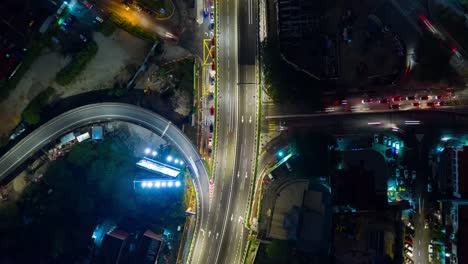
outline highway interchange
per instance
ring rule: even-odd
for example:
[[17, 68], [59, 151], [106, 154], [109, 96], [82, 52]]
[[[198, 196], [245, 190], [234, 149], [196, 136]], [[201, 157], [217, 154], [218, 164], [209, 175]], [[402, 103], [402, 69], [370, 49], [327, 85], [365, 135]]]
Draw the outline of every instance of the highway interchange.
[[[209, 195], [209, 176], [196, 149], [177, 127], [158, 115], [138, 107], [124, 104], [106, 103], [83, 106], [63, 114], [48, 122], [23, 139], [0, 159], [0, 180], [5, 178], [35, 153], [51, 141], [76, 128], [89, 124], [111, 120], [126, 121], [143, 126], [164, 137], [175, 147], [188, 163], [196, 186], [198, 203], [197, 218], [193, 247], [188, 261], [192, 263], [242, 263], [249, 232], [245, 227], [244, 223], [249, 203], [250, 185], [254, 179], [253, 171], [254, 167], [257, 127], [261, 125], [257, 123], [258, 103], [257, 66], [258, 2], [253, 0], [227, 1], [217, 1], [217, 84], [218, 88], [216, 113], [217, 119], [214, 176], [214, 198], [210, 201]], [[437, 127], [439, 131], [449, 132], [466, 131], [468, 118], [462, 115], [437, 111], [426, 111], [382, 111], [378, 113], [353, 113], [319, 114], [302, 117], [276, 115], [265, 117], [264, 122], [274, 122], [287, 120], [288, 126], [310, 127], [335, 134], [347, 134], [378, 131], [396, 126], [404, 130], [422, 134]], [[419, 120], [421, 125], [405, 125], [406, 120]], [[368, 123], [382, 123], [378, 126], [372, 126]]]

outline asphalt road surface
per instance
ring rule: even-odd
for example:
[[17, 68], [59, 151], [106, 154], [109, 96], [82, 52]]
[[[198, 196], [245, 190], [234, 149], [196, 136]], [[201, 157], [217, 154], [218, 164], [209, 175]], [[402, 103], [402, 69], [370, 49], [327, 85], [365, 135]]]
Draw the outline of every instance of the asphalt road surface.
[[[206, 223], [208, 214], [209, 177], [205, 167], [199, 156], [198, 152], [189, 139], [174, 125], [162, 117], [150, 111], [132, 105], [117, 103], [100, 103], [85, 106], [71, 110], [53, 119], [40, 127], [16, 144], [13, 148], [0, 158], [0, 182], [31, 156], [52, 141], [66, 133], [80, 127], [104, 121], [118, 120], [133, 123], [144, 127], [160, 135], [166, 140], [178, 151], [185, 161], [191, 171], [197, 193], [198, 205], [197, 211], [198, 223]], [[197, 233], [198, 228], [194, 229]]]
[[257, 113], [256, 59], [257, 49], [257, 17], [258, 13], [256, 0], [244, 0], [238, 1], [228, 0], [219, 2], [217, 11], [218, 33], [217, 39], [218, 51], [218, 103], [216, 111], [217, 118], [214, 178], [214, 195], [210, 207], [207, 223], [202, 223], [200, 235], [197, 239], [191, 260], [194, 263], [242, 263], [244, 251], [247, 244], [248, 231], [244, 226], [248, 202], [250, 186], [253, 175], [255, 156]]

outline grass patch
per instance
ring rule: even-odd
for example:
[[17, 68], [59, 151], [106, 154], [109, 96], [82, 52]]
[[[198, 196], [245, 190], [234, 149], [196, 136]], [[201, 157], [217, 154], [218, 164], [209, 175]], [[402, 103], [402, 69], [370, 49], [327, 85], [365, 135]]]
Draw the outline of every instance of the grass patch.
[[27, 123], [33, 125], [37, 124], [41, 121], [40, 118], [40, 113], [42, 109], [48, 102], [51, 96], [55, 94], [55, 90], [51, 87], [48, 87], [48, 88], [37, 95], [28, 105], [23, 111], [22, 114], [22, 119]]
[[158, 40], [156, 34], [141, 27], [133, 24], [129, 22], [122, 17], [121, 17], [114, 13], [112, 13], [109, 18], [116, 26], [141, 39], [151, 42], [154, 42]]
[[104, 21], [100, 30], [103, 35], [107, 37], [111, 36], [115, 31], [116, 29], [116, 25], [110, 20], [108, 19]]
[[96, 54], [98, 50], [98, 46], [95, 41], [91, 41], [79, 52], [78, 52], [66, 66], [57, 73], [56, 78], [56, 82], [63, 86], [69, 84], [85, 69], [87, 64], [93, 59]]

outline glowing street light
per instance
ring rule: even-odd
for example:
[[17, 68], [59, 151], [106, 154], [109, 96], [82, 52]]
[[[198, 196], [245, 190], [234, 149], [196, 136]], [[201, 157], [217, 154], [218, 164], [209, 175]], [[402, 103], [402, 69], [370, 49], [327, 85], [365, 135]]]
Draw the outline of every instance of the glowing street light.
[[161, 184], [160, 181], [156, 181], [155, 183], [155, 187], [158, 188], [162, 185]]
[[146, 148], [145, 150], [145, 154], [149, 154], [151, 151], [151, 149], [150, 148]]
[[176, 187], [180, 187], [181, 186], [181, 182], [180, 181], [176, 181], [175, 184]]
[[278, 157], [280, 157], [280, 158], [284, 156], [284, 152], [281, 150], [277, 153]]
[[171, 181], [167, 183], [168, 188], [169, 187], [173, 187], [174, 183]]
[[153, 183], [152, 182], [148, 182], [147, 185], [149, 188], [153, 187]]
[[178, 163], [181, 165], [184, 165], [184, 162], [182, 160]]
[[178, 164], [180, 162], [178, 161], [180, 160], [176, 159], [174, 160], [175, 164]]
[[155, 151], [153, 151], [152, 154], [153, 157], [157, 155], [157, 152]]
[[144, 180], [141, 184], [141, 187], [144, 188], [148, 185], [147, 184]]
[[167, 182], [165, 181], [164, 180], [161, 184], [162, 187], [166, 187], [167, 186]]
[[173, 157], [169, 155], [169, 157], [168, 155], [166, 159], [168, 162], [172, 162], [173, 158]]

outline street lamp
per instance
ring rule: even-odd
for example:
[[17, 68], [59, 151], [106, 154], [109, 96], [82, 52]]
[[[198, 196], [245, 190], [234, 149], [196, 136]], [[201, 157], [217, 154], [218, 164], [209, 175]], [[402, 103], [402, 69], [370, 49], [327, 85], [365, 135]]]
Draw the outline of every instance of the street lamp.
[[168, 162], [172, 162], [173, 158], [173, 157], [169, 155], [169, 157], [168, 155], [166, 159]]
[[146, 148], [145, 150], [145, 154], [149, 154], [151, 151], [151, 149], [150, 148]]
[[284, 153], [281, 149], [280, 151], [278, 151], [277, 155], [279, 156], [277, 157], [281, 157], [280, 158], [284, 156]]

